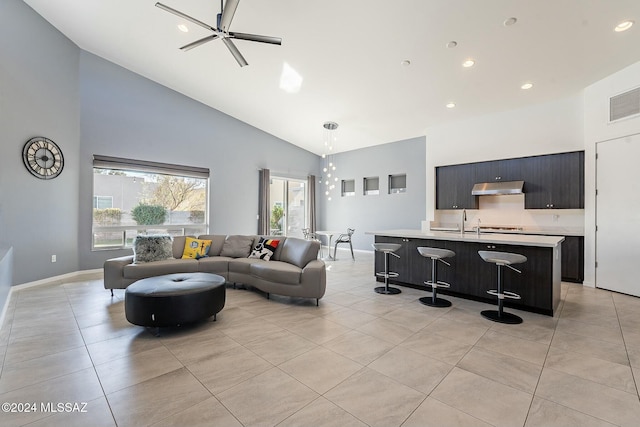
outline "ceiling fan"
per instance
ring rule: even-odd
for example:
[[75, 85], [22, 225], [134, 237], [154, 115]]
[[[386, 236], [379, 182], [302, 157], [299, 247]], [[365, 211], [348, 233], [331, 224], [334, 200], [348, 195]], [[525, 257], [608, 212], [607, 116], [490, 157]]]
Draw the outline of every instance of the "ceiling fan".
[[241, 67], [249, 64], [237, 48], [231, 39], [235, 39], [281, 45], [282, 38], [261, 35], [233, 32], [229, 31], [229, 29], [240, 0], [226, 0], [226, 4], [223, 5], [223, 0], [221, 0], [221, 11], [217, 16], [216, 28], [159, 2], [154, 5], [159, 8], [171, 13], [213, 32], [212, 34], [181, 47], [180, 49], [185, 51], [192, 49], [212, 40], [221, 39]]

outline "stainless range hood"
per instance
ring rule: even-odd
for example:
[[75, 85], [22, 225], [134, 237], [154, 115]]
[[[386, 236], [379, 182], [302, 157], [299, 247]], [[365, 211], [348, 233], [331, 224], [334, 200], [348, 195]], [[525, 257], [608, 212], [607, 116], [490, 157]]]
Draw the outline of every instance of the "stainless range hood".
[[472, 189], [472, 195], [476, 196], [485, 195], [504, 195], [523, 194], [523, 189], [524, 181], [505, 181], [507, 182], [497, 181], [498, 182], [479, 183], [475, 184]]

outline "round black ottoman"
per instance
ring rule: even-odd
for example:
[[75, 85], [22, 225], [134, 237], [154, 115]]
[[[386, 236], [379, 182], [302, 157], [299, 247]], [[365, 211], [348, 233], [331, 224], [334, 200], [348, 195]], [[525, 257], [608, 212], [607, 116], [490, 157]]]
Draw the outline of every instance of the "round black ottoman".
[[226, 294], [225, 279], [218, 275], [207, 273], [178, 273], [141, 279], [128, 286], [125, 292], [125, 312], [126, 318], [130, 323], [141, 326], [158, 327], [175, 326], [200, 321], [215, 315], [224, 308]]

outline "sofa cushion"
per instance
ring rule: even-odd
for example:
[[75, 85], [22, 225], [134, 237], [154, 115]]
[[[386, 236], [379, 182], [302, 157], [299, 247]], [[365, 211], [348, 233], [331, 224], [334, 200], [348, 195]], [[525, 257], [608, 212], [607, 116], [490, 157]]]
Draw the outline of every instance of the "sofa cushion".
[[151, 262], [173, 258], [173, 241], [171, 236], [167, 235], [137, 235], [133, 244], [134, 257], [133, 262], [135, 264]]
[[227, 274], [229, 269], [229, 261], [234, 259], [229, 257], [213, 256], [209, 257], [198, 259], [198, 271], [207, 273], [222, 274], [222, 273]]
[[235, 258], [244, 258], [248, 257], [253, 247], [254, 241], [254, 236], [235, 235], [227, 236], [227, 237], [223, 245], [220, 255]]
[[271, 257], [272, 257], [280, 242], [280, 240], [274, 239], [267, 239], [261, 236], [258, 243], [254, 248], [248, 258], [256, 258], [261, 259], [265, 261], [269, 261]]
[[190, 237], [193, 238], [196, 236], [174, 236], [173, 239], [173, 245], [172, 249], [173, 255], [174, 258], [178, 259], [182, 257], [185, 245], [186, 237]]
[[124, 278], [137, 280], [143, 278], [161, 275], [177, 273], [196, 272], [198, 271], [198, 261], [194, 259], [175, 259], [171, 258], [160, 261], [138, 264], [131, 264], [124, 266], [123, 273]]
[[273, 282], [283, 284], [299, 284], [301, 279], [302, 270], [294, 265], [280, 261], [272, 261], [268, 262], [254, 263], [250, 265], [250, 275]]
[[197, 239], [190, 237], [186, 237], [184, 246], [184, 250], [181, 259], [198, 259], [203, 258], [207, 256], [213, 240]]
[[225, 235], [201, 235], [197, 238], [207, 240], [211, 240], [212, 242], [208, 255], [211, 256], [220, 256], [225, 241], [227, 236]]
[[315, 241], [296, 238], [287, 238], [283, 245], [282, 251], [280, 253], [280, 261], [286, 262], [294, 265], [300, 268], [304, 268], [310, 261], [317, 259], [319, 248], [319, 243]]
[[229, 272], [244, 274], [250, 274], [250, 265], [257, 263], [266, 263], [260, 259], [250, 258], [234, 258], [229, 260]]

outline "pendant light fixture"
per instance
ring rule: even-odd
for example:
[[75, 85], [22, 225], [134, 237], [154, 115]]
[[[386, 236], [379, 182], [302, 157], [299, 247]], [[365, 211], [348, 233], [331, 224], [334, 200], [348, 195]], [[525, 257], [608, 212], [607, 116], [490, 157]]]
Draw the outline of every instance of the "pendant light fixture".
[[331, 201], [333, 191], [336, 187], [339, 181], [336, 175], [336, 166], [334, 156], [334, 145], [336, 140], [335, 131], [338, 127], [338, 123], [328, 121], [323, 124], [324, 132], [324, 150], [322, 156], [323, 161], [322, 164], [322, 176], [320, 182], [324, 188], [324, 193], [328, 201]]

